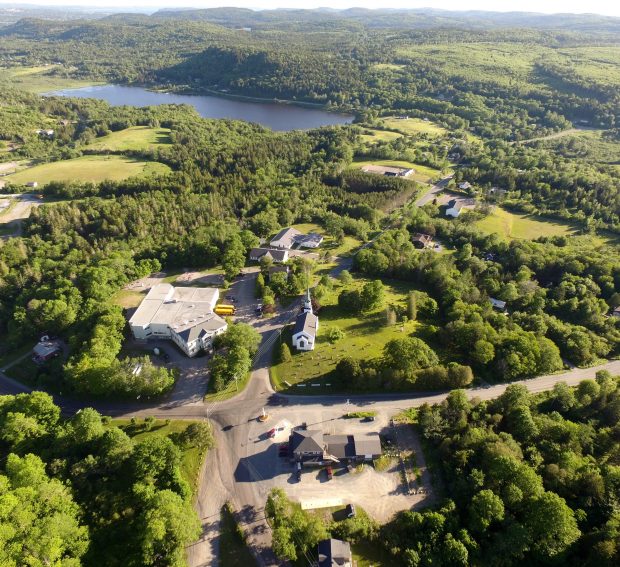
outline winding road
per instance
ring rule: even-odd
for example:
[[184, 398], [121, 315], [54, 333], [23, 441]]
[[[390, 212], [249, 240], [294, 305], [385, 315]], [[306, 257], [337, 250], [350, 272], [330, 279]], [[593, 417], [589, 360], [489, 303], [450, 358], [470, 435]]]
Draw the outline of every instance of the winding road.
[[[292, 395], [276, 393], [271, 385], [269, 367], [282, 329], [298, 313], [299, 303], [295, 302], [270, 319], [256, 319], [254, 315], [254, 295], [256, 270], [249, 270], [233, 284], [231, 291], [239, 300], [238, 319], [253, 325], [263, 336], [248, 386], [236, 396], [224, 401], [209, 403], [172, 397], [153, 403], [125, 402], [94, 402], [90, 404], [62, 397], [53, 397], [65, 414], [71, 415], [86, 406], [92, 406], [105, 415], [130, 418], [152, 416], [165, 419], [209, 419], [213, 424], [216, 447], [209, 452], [202, 468], [196, 506], [204, 528], [201, 538], [186, 550], [190, 567], [217, 566], [221, 506], [229, 500], [238, 512], [240, 524], [247, 535], [249, 546], [261, 566], [280, 565], [271, 551], [271, 534], [262, 509], [267, 495], [261, 472], [251, 464], [259, 454], [258, 436], [264, 434], [265, 426], [256, 422], [263, 409], [269, 414], [269, 424], [276, 424], [281, 420], [314, 423], [336, 420], [355, 407], [372, 408], [382, 422], [402, 410], [428, 403], [438, 403], [446, 398], [447, 392], [392, 394], [336, 395]], [[561, 381], [574, 386], [584, 379], [593, 377], [598, 370], [608, 370], [614, 374], [620, 374], [620, 360], [613, 360], [588, 369], [575, 368], [567, 372], [520, 381], [532, 392], [548, 390]], [[5, 375], [8, 365], [0, 369], [0, 394], [14, 394], [31, 390]], [[485, 400], [499, 397], [507, 386], [503, 384], [466, 390], [469, 397]], [[446, 177], [415, 203], [421, 205], [429, 201], [449, 183]]]

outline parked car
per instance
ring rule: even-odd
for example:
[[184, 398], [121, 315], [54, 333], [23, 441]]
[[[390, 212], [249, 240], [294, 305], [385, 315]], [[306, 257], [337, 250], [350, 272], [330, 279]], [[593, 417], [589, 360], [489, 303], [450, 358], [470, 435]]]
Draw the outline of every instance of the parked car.
[[327, 479], [330, 480], [332, 479], [333, 475], [333, 469], [331, 466], [327, 466], [325, 470], [327, 475]]
[[346, 507], [345, 511], [347, 516], [347, 518], [352, 518], [356, 516], [356, 512], [355, 505], [353, 504], [348, 504]]
[[297, 463], [296, 466], [296, 477], [297, 481], [301, 481], [302, 471], [302, 467], [301, 463]]
[[256, 313], [261, 314], [263, 309], [263, 308], [262, 304], [258, 304], [260, 305], [257, 305], [256, 310], [255, 308]]
[[271, 438], [275, 437], [276, 433], [276, 428], [273, 428], [269, 430], [267, 434], [269, 438]]

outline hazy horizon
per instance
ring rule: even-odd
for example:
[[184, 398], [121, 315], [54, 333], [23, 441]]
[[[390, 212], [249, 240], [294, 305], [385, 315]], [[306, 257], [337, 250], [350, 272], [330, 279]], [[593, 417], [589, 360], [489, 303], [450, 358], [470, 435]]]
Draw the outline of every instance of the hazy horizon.
[[320, 8], [345, 9], [350, 8], [387, 9], [418, 9], [422, 8], [454, 11], [527, 12], [546, 14], [570, 13], [575, 14], [596, 14], [620, 17], [620, 3], [613, 3], [607, 0], [593, 0], [586, 4], [573, 0], [505, 0], [501, 4], [487, 0], [472, 0], [465, 5], [457, 0], [397, 0], [380, 1], [376, 0], [332, 0], [328, 3], [324, 0], [309, 0], [299, 7], [299, 2], [287, 0], [232, 0], [228, 1], [184, 0], [178, 4], [171, 0], [93, 0], [87, 3], [83, 0], [42, 0], [30, 2], [19, 2], [0, 0], [0, 6], [9, 5], [59, 7], [80, 7], [88, 9], [110, 9], [128, 11], [138, 9], [142, 11], [165, 9], [236, 7], [260, 10], [283, 8], [288, 9], [307, 9]]

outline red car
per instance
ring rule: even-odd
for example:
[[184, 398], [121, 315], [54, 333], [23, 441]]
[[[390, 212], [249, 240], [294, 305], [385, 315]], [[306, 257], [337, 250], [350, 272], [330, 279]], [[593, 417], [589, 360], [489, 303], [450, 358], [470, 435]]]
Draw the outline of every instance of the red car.
[[267, 434], [269, 438], [271, 438], [275, 437], [276, 433], [276, 428], [273, 428], [269, 430]]
[[325, 470], [326, 470], [327, 478], [329, 480], [331, 480], [333, 476], [333, 470], [331, 466], [327, 466]]

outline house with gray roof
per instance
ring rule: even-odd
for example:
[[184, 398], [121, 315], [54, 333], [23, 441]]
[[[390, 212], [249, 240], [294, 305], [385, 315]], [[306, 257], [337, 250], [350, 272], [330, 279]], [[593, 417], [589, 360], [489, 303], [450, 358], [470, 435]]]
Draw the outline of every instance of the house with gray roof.
[[291, 249], [296, 242], [296, 238], [303, 235], [300, 231], [291, 227], [287, 227], [279, 231], [276, 235], [270, 242], [270, 246], [276, 248], [287, 249]]
[[249, 252], [249, 257], [250, 261], [259, 261], [263, 259], [271, 259], [275, 263], [283, 263], [289, 260], [289, 254], [287, 250], [274, 249], [266, 248], [254, 248]]
[[318, 544], [318, 567], [352, 567], [353, 564], [351, 548], [349, 543], [341, 540], [333, 539], [320, 540]]
[[289, 445], [291, 453], [296, 460], [300, 461], [310, 459], [322, 459], [324, 455], [325, 447], [323, 440], [323, 435], [322, 431], [316, 430], [294, 430], [290, 436], [289, 441]]
[[453, 198], [447, 205], [446, 212], [445, 210], [445, 215], [450, 217], [457, 218], [461, 213], [463, 207], [463, 203], [459, 200]]

